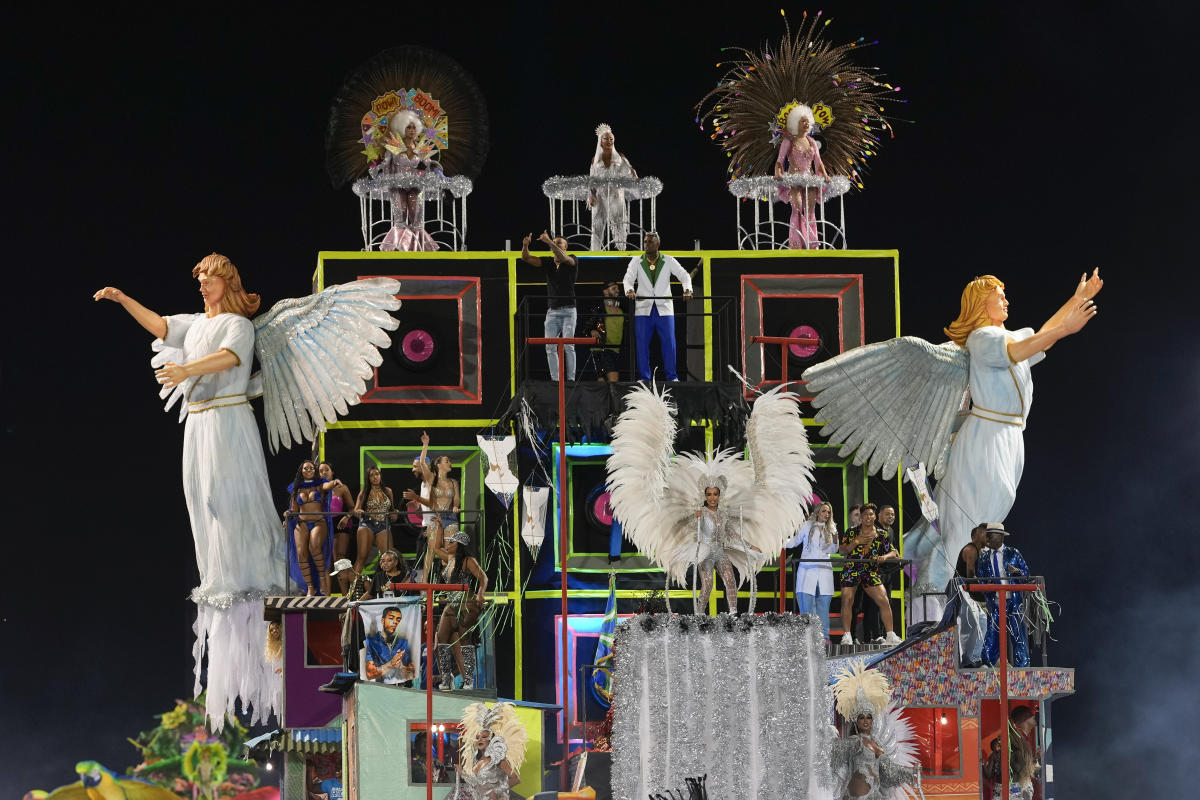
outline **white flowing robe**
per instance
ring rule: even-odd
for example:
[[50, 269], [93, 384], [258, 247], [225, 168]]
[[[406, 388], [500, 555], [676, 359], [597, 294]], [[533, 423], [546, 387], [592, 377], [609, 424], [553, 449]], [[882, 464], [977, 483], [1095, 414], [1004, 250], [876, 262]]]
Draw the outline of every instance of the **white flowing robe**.
[[1019, 363], [1013, 363], [1008, 356], [1007, 344], [1034, 336], [1033, 328], [1009, 331], [997, 326], [984, 326], [972, 332], [965, 343], [971, 357], [969, 380], [971, 408], [953, 441], [946, 473], [935, 491], [941, 535], [923, 564], [917, 582], [940, 590], [945, 587], [953, 574], [958, 552], [970, 539], [970, 531], [980, 523], [1004, 521], [1013, 506], [1024, 463], [1023, 433], [1032, 403], [1033, 388], [1031, 368], [1046, 356], [1040, 352]]
[[201, 662], [208, 642], [208, 711], [214, 725], [220, 725], [224, 712], [232, 710], [236, 698], [254, 706], [255, 716], [265, 720], [276, 704], [278, 681], [263, 655], [268, 625], [262, 617], [262, 597], [287, 585], [282, 529], [272, 501], [258, 428], [247, 393], [256, 335], [250, 319], [227, 312], [210, 318], [201, 313], [169, 316], [163, 345], [182, 349], [181, 364], [227, 349], [240, 360], [231, 368], [195, 379], [187, 388], [185, 400], [188, 404], [183, 451], [183, 486], [193, 534], [200, 584], [191, 595], [198, 608], [195, 649], [196, 694], [200, 691]]

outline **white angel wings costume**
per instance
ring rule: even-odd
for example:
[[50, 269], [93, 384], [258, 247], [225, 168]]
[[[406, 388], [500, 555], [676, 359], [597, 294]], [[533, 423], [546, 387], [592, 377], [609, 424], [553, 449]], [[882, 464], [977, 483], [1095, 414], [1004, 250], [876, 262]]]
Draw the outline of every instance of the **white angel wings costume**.
[[811, 489], [812, 458], [794, 394], [775, 389], [756, 399], [746, 428], [748, 461], [726, 449], [707, 458], [691, 453], [675, 455], [676, 411], [664, 392], [642, 386], [626, 395], [626, 408], [615, 425], [607, 472], [612, 507], [627, 537], [666, 573], [667, 580], [686, 586], [688, 568], [715, 556], [704, 549], [696, 513], [702, 506], [705, 486], [722, 486], [719, 513], [738, 535], [717, 542], [738, 572], [740, 584], [750, 579], [753, 612], [754, 575], [778, 553], [804, 520]]
[[939, 511], [938, 524], [922, 523], [906, 534], [904, 555], [918, 562], [917, 587], [924, 591], [943, 591], [952, 575], [957, 553], [969, 540], [970, 530], [981, 522], [1003, 521], [1013, 506], [1024, 463], [1023, 431], [1032, 400], [1031, 367], [1045, 357], [1041, 352], [1014, 364], [1008, 356], [1008, 344], [1035, 335], [1032, 328], [1011, 331], [990, 324], [973, 330], [963, 347], [950, 343], [935, 345], [911, 336], [856, 348], [804, 371], [823, 432], [846, 454], [856, 450], [854, 463], [882, 476], [923, 463], [938, 482], [935, 498]]
[[[165, 339], [155, 341], [152, 364], [187, 363], [225, 349], [237, 357], [236, 365], [216, 373], [190, 377], [180, 385], [160, 391], [168, 409], [180, 402], [180, 419], [184, 421], [183, 480], [201, 583], [191, 594], [198, 607], [194, 653], [197, 696], [201, 690], [202, 660], [208, 655], [208, 714], [214, 730], [219, 730], [238, 699], [254, 709], [254, 722], [265, 721], [278, 703], [279, 680], [262, 655], [267, 632], [260, 598], [284, 590], [287, 568], [278, 518], [267, 477], [264, 455], [249, 399], [262, 395], [271, 448], [309, 440], [359, 400], [374, 367], [382, 363], [377, 348], [391, 345], [385, 331], [399, 327], [389, 312], [399, 309], [397, 280], [376, 278], [333, 287], [304, 298], [284, 300], [252, 321], [234, 313], [167, 316]], [[262, 367], [261, 377], [249, 374], [255, 353]]]

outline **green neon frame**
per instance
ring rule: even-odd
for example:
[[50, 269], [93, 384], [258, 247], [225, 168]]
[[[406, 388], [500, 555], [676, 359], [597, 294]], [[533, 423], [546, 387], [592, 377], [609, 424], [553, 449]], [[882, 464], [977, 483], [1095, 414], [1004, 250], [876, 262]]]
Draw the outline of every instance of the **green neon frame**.
[[[506, 260], [508, 268], [509, 342], [515, 335], [515, 317], [517, 306], [517, 251], [448, 251], [395, 253], [351, 251], [319, 251], [313, 278], [314, 290], [325, 289], [325, 259], [373, 261], [384, 262], [392, 260], [414, 261], [429, 260]], [[761, 260], [811, 258], [891, 258], [893, 263], [895, 336], [900, 336], [899, 252], [895, 250], [801, 250], [774, 251], [728, 250], [672, 250], [673, 256], [699, 258], [702, 264], [702, 286], [706, 298], [711, 295], [711, 259], [730, 258]], [[497, 419], [465, 419], [445, 420], [403, 420], [341, 421], [328, 426], [331, 430], [344, 429], [481, 428], [495, 426]], [[510, 591], [489, 593], [492, 601], [512, 603], [514, 608], [514, 658], [515, 674], [514, 699], [523, 700], [523, 622], [521, 598], [515, 587]], [[712, 302], [704, 299], [704, 335], [705, 381], [713, 381]], [[522, 573], [523, 544], [521, 540], [518, 503], [511, 507], [514, 560], [513, 570], [518, 582]], [[819, 466], [843, 468], [843, 496], [848, 496], [847, 473], [853, 459], [830, 459], [822, 454]], [[897, 528], [902, 531], [904, 517], [902, 480], [897, 478]], [[516, 378], [516, 350], [510, 346], [509, 383], [515, 396]], [[526, 593], [526, 598], [537, 599], [562, 596], [558, 590], [536, 590]], [[604, 597], [607, 591], [569, 590], [568, 597]], [[584, 252], [580, 255], [633, 257], [634, 251], [596, 253]], [[706, 447], [711, 448], [713, 440], [712, 426], [704, 421]], [[710, 612], [715, 612], [719, 589], [715, 587], [710, 602]], [[318, 444], [318, 457], [325, 458], [324, 437], [321, 433]], [[618, 597], [640, 596], [642, 591], [630, 592], [618, 589]], [[869, 498], [868, 480], [863, 474], [862, 497]], [[572, 469], [568, 462], [568, 493], [573, 485]], [[893, 590], [892, 597], [902, 596], [904, 581], [902, 577], [900, 590]], [[481, 480], [479, 508], [483, 508], [484, 487]], [[397, 447], [398, 451], [419, 452], [419, 448]], [[814, 455], [823, 446], [813, 438]], [[817, 426], [816, 420], [805, 418], [805, 426]], [[628, 572], [653, 572], [661, 570], [639, 568]], [[778, 592], [762, 592], [761, 597], [776, 597]], [[573, 492], [568, 498], [573, 521]], [[901, 625], [903, 630], [905, 610], [901, 602]], [[567, 565], [570, 572], [593, 572], [597, 570], [576, 570]], [[559, 533], [555, 514], [555, 545]], [[486, 518], [480, 518], [486, 531]], [[593, 281], [581, 281], [585, 286]]]

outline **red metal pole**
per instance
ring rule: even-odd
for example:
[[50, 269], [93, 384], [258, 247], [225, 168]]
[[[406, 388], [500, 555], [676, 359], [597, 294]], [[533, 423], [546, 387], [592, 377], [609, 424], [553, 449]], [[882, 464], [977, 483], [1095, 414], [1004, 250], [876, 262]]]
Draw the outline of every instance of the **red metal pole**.
[[999, 613], [999, 690], [999, 700], [1002, 719], [1002, 755], [1001, 759], [1002, 779], [1002, 797], [1007, 800], [1010, 791], [1009, 756], [1008, 668], [1007, 661], [1007, 593], [1015, 591], [1035, 591], [1038, 587], [1032, 584], [976, 584], [968, 587], [968, 591], [994, 592], [998, 595]]
[[[427, 716], [426, 721], [426, 731], [427, 751], [426, 771], [427, 800], [433, 800], [433, 749], [432, 738], [433, 698], [432, 661], [436, 656], [434, 638], [433, 605], [433, 589], [426, 589], [426, 656], [425, 671]], [[426, 581], [430, 576], [426, 575]]]
[[[792, 345], [819, 345], [820, 340], [811, 338], [752, 336], [751, 343], [766, 344], [778, 343], [781, 347], [782, 386], [788, 384], [788, 348]], [[786, 548], [781, 548], [779, 567], [779, 598], [778, 607], [779, 613], [786, 613]]]
[[[786, 606], [785, 602], [786, 594], [786, 548], [781, 548], [779, 566], [779, 595], [778, 609], [780, 614], [786, 613]], [[788, 380], [788, 344], [781, 344], [781, 353], [782, 385], [786, 387]]]
[[568, 662], [569, 627], [568, 623], [567, 536], [567, 503], [562, 499], [566, 488], [566, 470], [565, 457], [566, 435], [565, 392], [565, 345], [587, 345], [596, 343], [593, 339], [581, 337], [552, 338], [534, 337], [527, 339], [527, 344], [536, 345], [552, 344], [556, 346], [558, 363], [558, 412], [559, 446], [558, 493], [561, 594], [561, 636], [562, 658], [561, 691], [563, 700], [562, 711], [562, 726], [563, 754], [560, 772], [560, 789], [567, 787], [570, 723], [569, 677], [571, 673], [571, 666]]

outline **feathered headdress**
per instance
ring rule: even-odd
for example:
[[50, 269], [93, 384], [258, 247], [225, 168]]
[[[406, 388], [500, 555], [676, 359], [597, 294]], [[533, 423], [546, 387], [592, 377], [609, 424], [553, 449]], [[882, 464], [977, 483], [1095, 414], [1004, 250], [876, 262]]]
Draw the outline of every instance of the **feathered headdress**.
[[899, 88], [884, 82], [878, 68], [856, 66], [850, 56], [866, 44], [863, 39], [837, 46], [821, 38], [830, 20], [821, 20], [822, 12], [811, 17], [805, 12], [803, 21], [794, 36], [788, 25], [776, 51], [753, 52], [742, 48], [726, 48], [742, 54], [733, 61], [717, 64], [729, 68], [715, 87], [696, 106], [695, 120], [703, 131], [706, 125], [712, 125], [711, 137], [730, 157], [729, 169], [735, 178], [770, 174], [774, 167], [777, 138], [786, 127], [788, 113], [800, 106], [807, 106], [819, 127], [822, 159], [829, 174], [849, 176], [862, 188], [858, 178], [869, 156], [874, 155], [885, 131], [894, 136], [882, 103], [901, 102], [895, 95]]
[[445, 174], [476, 178], [485, 162], [489, 147], [489, 127], [487, 109], [482, 93], [472, 77], [458, 62], [437, 51], [410, 45], [385, 50], [358, 67], [340, 87], [332, 102], [325, 139], [326, 170], [335, 189], [367, 174], [370, 155], [378, 156], [384, 144], [373, 140], [384, 121], [408, 111], [421, 117], [420, 127], [426, 136], [435, 140], [440, 151], [439, 162]]
[[460, 759], [465, 768], [473, 769], [476, 757], [475, 738], [483, 730], [490, 731], [491, 737], [483, 756], [493, 759], [492, 764], [507, 759], [514, 772], [518, 772], [524, 759], [528, 740], [527, 730], [517, 717], [515, 706], [511, 703], [498, 703], [490, 707], [478, 701], [465, 707], [461, 721]]
[[882, 714], [887, 707], [891, 696], [891, 687], [886, 677], [877, 670], [870, 669], [861, 663], [854, 663], [839, 676], [833, 687], [836, 709], [843, 718], [852, 722], [862, 716], [876, 717]]

